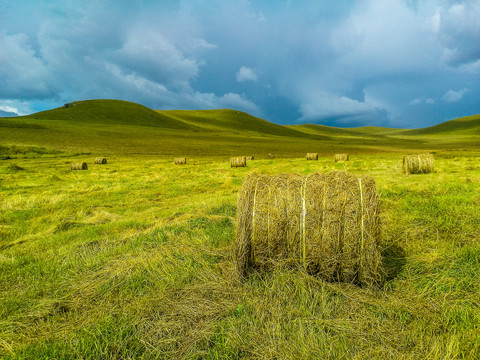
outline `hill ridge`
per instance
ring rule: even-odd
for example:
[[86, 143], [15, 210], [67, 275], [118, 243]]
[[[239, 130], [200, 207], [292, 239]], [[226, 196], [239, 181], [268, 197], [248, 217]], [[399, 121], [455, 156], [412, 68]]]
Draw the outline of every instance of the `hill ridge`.
[[105, 99], [94, 99], [70, 102], [61, 107], [13, 118], [20, 119], [57, 120], [80, 121], [84, 123], [138, 125], [177, 130], [208, 131], [230, 131], [234, 132], [249, 131], [275, 136], [306, 137], [327, 140], [334, 136], [365, 136], [374, 137], [394, 135], [406, 136], [417, 135], [438, 135], [453, 132], [480, 134], [480, 114], [453, 119], [429, 127], [414, 129], [406, 129], [368, 126], [349, 128], [336, 127], [318, 124], [279, 125], [239, 110], [229, 109], [185, 110], [155, 110], [140, 104], [123, 100]]
[[102, 99], [95, 99], [93, 100], [85, 100], [68, 103], [61, 107], [36, 113], [21, 117], [22, 118], [32, 118], [44, 120], [58, 120], [79, 121], [84, 123], [107, 124], [116, 124], [135, 125], [176, 129], [192, 129], [191, 126], [158, 113], [156, 111], [137, 103], [122, 100]]
[[56, 151], [91, 152], [107, 154], [123, 153], [132, 154], [155, 154], [235, 156], [252, 154], [263, 156], [273, 153], [284, 157], [299, 156], [308, 152], [317, 152], [321, 154], [372, 152], [407, 152], [429, 151], [445, 147], [451, 149], [468, 147], [478, 150], [478, 135], [480, 131], [480, 115], [456, 119], [428, 128], [409, 130], [377, 127], [339, 128], [313, 124], [291, 125], [279, 125], [241, 111], [228, 109], [192, 110], [154, 110], [139, 104], [126, 101], [97, 99], [72, 102], [61, 107], [24, 116], [0, 118], [0, 144], [11, 146], [40, 146]]

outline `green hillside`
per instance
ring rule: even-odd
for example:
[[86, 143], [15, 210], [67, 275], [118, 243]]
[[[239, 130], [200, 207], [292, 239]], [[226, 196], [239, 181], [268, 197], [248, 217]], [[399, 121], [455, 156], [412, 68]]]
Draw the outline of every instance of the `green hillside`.
[[480, 115], [473, 115], [469, 116], [460, 118], [447, 121], [434, 126], [419, 129], [405, 130], [398, 134], [415, 135], [431, 135], [454, 134], [461, 134], [476, 135], [480, 134]]
[[67, 104], [65, 106], [50, 110], [40, 112], [23, 117], [27, 119], [50, 120], [66, 120], [72, 122], [80, 122], [86, 124], [96, 123], [94, 124], [129, 125], [145, 126], [183, 130], [188, 129], [195, 129], [191, 125], [187, 125], [182, 120], [172, 118], [142, 105], [126, 101], [116, 100], [88, 100], [84, 101], [78, 101]]
[[18, 148], [43, 147], [42, 153], [61, 152], [119, 154], [186, 155], [228, 156], [246, 154], [266, 157], [270, 152], [283, 157], [298, 157], [307, 152], [316, 152], [327, 155], [342, 152], [356, 153], [429, 151], [438, 149], [477, 148], [480, 128], [480, 115], [453, 120], [425, 129], [406, 130], [376, 127], [340, 128], [312, 124], [296, 125], [278, 125], [240, 111], [226, 109], [206, 110], [153, 110], [142, 105], [126, 101], [112, 100], [88, 100], [74, 102], [58, 108], [20, 117], [0, 118], [0, 144], [6, 149]]
[[352, 135], [357, 137], [358, 133], [349, 129], [345, 129], [341, 128], [326, 126], [327, 125], [307, 124], [303, 124], [299, 125], [286, 125], [288, 128], [305, 133], [310, 134], [314, 134], [322, 136], [350, 136]]
[[227, 109], [220, 109], [216, 110], [182, 110], [156, 111], [159, 113], [190, 125], [196, 127], [211, 131], [232, 131], [236, 132], [243, 131], [248, 131], [257, 132], [261, 134], [281, 136], [304, 137], [307, 135], [316, 135], [302, 132], [287, 126], [278, 125], [257, 117], [255, 117], [244, 112]]
[[351, 136], [355, 137], [362, 136], [374, 137], [394, 135], [399, 134], [399, 132], [404, 131], [403, 129], [369, 126], [349, 128], [341, 128], [323, 125], [315, 124], [302, 124], [300, 125], [288, 125], [289, 128], [306, 133], [310, 134], [314, 134], [328, 136]]
[[303, 124], [299, 125], [287, 125], [288, 128], [292, 129], [309, 134], [314, 134], [322, 136], [354, 136], [352, 137], [364, 136], [375, 137], [389, 135], [393, 135], [397, 133], [402, 129], [369, 126], [352, 128], [341, 128], [323, 125], [315, 124]]

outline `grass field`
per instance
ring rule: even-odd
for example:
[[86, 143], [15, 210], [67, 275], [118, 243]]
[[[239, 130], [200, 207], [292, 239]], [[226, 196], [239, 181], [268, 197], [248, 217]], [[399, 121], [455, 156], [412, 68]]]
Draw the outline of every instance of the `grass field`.
[[[349, 163], [334, 163], [330, 156], [307, 162], [303, 159], [250, 160], [247, 168], [230, 169], [228, 158], [206, 157], [191, 159], [186, 166], [174, 166], [171, 157], [137, 156], [109, 157], [107, 165], [94, 165], [92, 156], [13, 155], [0, 163], [0, 292], [0, 351], [4, 358], [23, 359], [81, 358], [90, 359], [141, 358], [235, 359], [240, 358], [329, 358], [333, 359], [374, 358], [476, 359], [480, 354], [480, 279], [480, 220], [477, 212], [480, 202], [480, 175], [479, 152], [436, 153], [436, 172], [430, 175], [401, 175], [401, 156], [393, 154], [353, 156]], [[382, 253], [389, 277], [379, 290], [366, 290], [353, 285], [326, 283], [297, 271], [279, 269], [267, 274], [255, 274], [243, 283], [231, 276], [232, 262], [228, 246], [233, 242], [237, 192], [248, 171], [307, 173], [335, 169], [374, 176], [381, 197], [382, 219]], [[69, 171], [70, 162], [86, 160], [90, 166], [88, 171]]]
[[[265, 135], [255, 126], [268, 126], [258, 119], [251, 131], [227, 130], [231, 120], [199, 120], [197, 112], [181, 125], [170, 122], [167, 128], [113, 122], [109, 124], [42, 118], [0, 119], [0, 357], [7, 359], [434, 359], [480, 359], [480, 150], [475, 142], [475, 122], [469, 131], [422, 131], [415, 135], [393, 135], [403, 130], [359, 129], [336, 135], [342, 129], [305, 130], [305, 135], [271, 134], [282, 130], [272, 126]], [[324, 172], [338, 170], [373, 176], [381, 199], [381, 251], [387, 278], [379, 289], [366, 289], [350, 284], [325, 282], [297, 270], [279, 268], [266, 273], [254, 273], [244, 282], [234, 276], [230, 246], [234, 240], [237, 193], [246, 175], [252, 171], [271, 174]], [[403, 153], [434, 150], [436, 172], [422, 175], [405, 175], [401, 173]], [[230, 168], [229, 155], [255, 155], [246, 168]], [[349, 162], [334, 163], [333, 150], [352, 150]], [[87, 161], [89, 170], [70, 171], [71, 162]], [[173, 154], [187, 156], [187, 165], [173, 165]], [[305, 151], [322, 153], [318, 161], [305, 161]], [[107, 155], [108, 164], [94, 165], [94, 157]], [[276, 152], [278, 158], [266, 159], [267, 152]], [[184, 116], [181, 112], [172, 112], [169, 117]]]

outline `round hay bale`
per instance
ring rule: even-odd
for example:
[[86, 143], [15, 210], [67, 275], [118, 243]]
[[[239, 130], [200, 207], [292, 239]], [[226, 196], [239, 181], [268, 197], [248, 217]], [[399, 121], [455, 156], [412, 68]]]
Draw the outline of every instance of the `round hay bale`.
[[335, 154], [334, 157], [335, 162], [342, 161], [349, 161], [349, 154]]
[[71, 166], [71, 170], [87, 170], [88, 168], [88, 166], [86, 162], [79, 162], [75, 163], [72, 163]]
[[183, 165], [187, 163], [187, 162], [186, 158], [174, 158], [174, 163], [177, 165]]
[[403, 164], [402, 168], [404, 173], [409, 174], [413, 174], [430, 173], [434, 171], [434, 158], [432, 154], [421, 154], [417, 155], [407, 155], [403, 157]]
[[236, 230], [236, 239], [232, 249], [236, 268], [241, 276], [246, 276], [251, 268], [265, 269], [277, 266], [302, 266], [310, 273], [328, 281], [338, 281], [355, 283], [365, 286], [374, 286], [382, 280], [381, 257], [378, 247], [380, 234], [379, 215], [379, 199], [374, 180], [368, 176], [360, 178], [344, 172], [332, 172], [327, 174], [315, 173], [306, 176], [286, 174], [272, 175], [251, 174], [246, 177], [238, 196]]
[[248, 156], [247, 155], [246, 160], [254, 160], [254, 156]]
[[234, 157], [230, 158], [230, 163], [231, 167], [246, 167], [247, 165], [247, 160], [246, 156], [240, 156], [238, 157]]
[[318, 160], [318, 153], [307, 153], [306, 156], [306, 160]]
[[97, 164], [105, 164], [107, 163], [107, 159], [104, 157], [96, 157], [94, 163]]
[[276, 157], [275, 154], [271, 153], [269, 153], [268, 156], [269, 158], [274, 159]]

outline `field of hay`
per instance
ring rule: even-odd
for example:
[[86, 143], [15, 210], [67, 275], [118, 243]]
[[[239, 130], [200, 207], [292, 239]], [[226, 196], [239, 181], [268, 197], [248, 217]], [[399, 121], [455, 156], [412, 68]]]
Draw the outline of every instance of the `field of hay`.
[[[229, 157], [190, 157], [186, 165], [174, 166], [173, 156], [131, 155], [109, 155], [105, 165], [94, 165], [95, 155], [33, 150], [27, 153], [12, 153], [0, 160], [0, 354], [4, 359], [293, 359], [319, 358], [324, 359], [479, 359], [480, 352], [480, 154], [478, 150], [436, 151], [434, 173], [413, 175], [402, 174], [402, 153], [351, 155], [348, 162], [334, 162], [333, 156], [320, 156], [318, 161], [305, 161], [305, 153], [298, 157], [269, 159], [265, 156], [257, 156], [243, 168], [230, 168]], [[377, 290], [344, 283], [329, 283], [297, 270], [279, 268], [263, 273], [254, 272], [243, 282], [232, 276], [233, 264], [230, 248], [234, 241], [237, 194], [246, 175], [252, 171], [266, 174], [327, 172], [333, 170], [345, 170], [357, 175], [368, 175], [374, 178], [380, 197], [381, 219], [381, 255], [388, 279]], [[71, 163], [88, 162], [88, 171], [70, 171]]]

